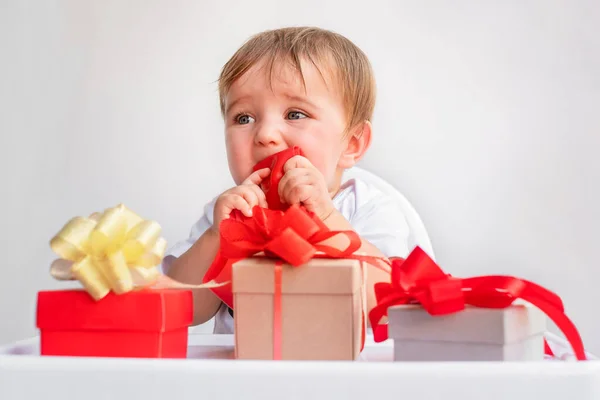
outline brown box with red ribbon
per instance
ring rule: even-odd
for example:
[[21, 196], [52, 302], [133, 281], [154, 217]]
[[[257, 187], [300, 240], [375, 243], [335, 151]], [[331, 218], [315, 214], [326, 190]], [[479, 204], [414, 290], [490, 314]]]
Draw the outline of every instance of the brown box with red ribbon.
[[446, 315], [432, 316], [425, 309], [418, 305], [405, 305], [393, 306], [388, 309], [389, 323], [389, 337], [394, 340], [394, 361], [540, 361], [544, 359], [544, 333], [546, 329], [546, 317], [542, 312], [531, 306], [523, 304], [501, 309], [490, 309], [474, 307], [466, 307], [462, 312]]
[[360, 353], [364, 338], [364, 324], [363, 315], [365, 304], [362, 267], [360, 261], [349, 259], [323, 259], [315, 258], [303, 265], [295, 267], [275, 259], [252, 257], [233, 263], [233, 290], [235, 309], [235, 343], [236, 359], [324, 360], [355, 360]]

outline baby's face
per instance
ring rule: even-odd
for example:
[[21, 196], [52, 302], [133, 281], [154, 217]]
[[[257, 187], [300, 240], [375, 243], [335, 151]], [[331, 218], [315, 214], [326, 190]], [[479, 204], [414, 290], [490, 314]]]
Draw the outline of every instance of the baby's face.
[[325, 81], [317, 69], [310, 62], [303, 62], [302, 66], [306, 88], [305, 92], [300, 75], [291, 67], [276, 64], [270, 81], [267, 67], [257, 64], [236, 81], [231, 87], [225, 98], [225, 123], [226, 145], [230, 170], [235, 181], [238, 185], [251, 174], [254, 165], [266, 157], [293, 146], [299, 146], [313, 165], [324, 175], [330, 190], [334, 190], [339, 183], [336, 178], [340, 156], [345, 149], [346, 143], [343, 133], [347, 124], [341, 97], [338, 92], [336, 83], [332, 81], [323, 67]]

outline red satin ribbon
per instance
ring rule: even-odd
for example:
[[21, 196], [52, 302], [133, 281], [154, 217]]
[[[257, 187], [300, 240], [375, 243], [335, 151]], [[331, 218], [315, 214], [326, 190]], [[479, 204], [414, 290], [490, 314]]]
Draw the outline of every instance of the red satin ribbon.
[[[253, 217], [247, 217], [235, 210], [229, 219], [223, 221], [220, 228], [220, 247], [217, 256], [202, 280], [206, 283], [210, 281], [223, 282], [231, 281], [231, 267], [233, 263], [252, 256], [263, 251], [267, 256], [280, 259], [294, 266], [303, 265], [313, 258], [348, 258], [361, 247], [360, 237], [353, 231], [330, 231], [318, 217], [297, 206], [290, 207], [286, 212], [265, 209], [257, 206], [253, 208]], [[345, 249], [337, 249], [320, 243], [337, 235], [347, 236], [349, 243]], [[233, 298], [230, 284], [222, 287], [212, 289], [229, 307], [233, 309]], [[317, 255], [317, 251], [324, 254]]]
[[304, 156], [303, 151], [298, 146], [294, 146], [265, 158], [254, 166], [253, 171], [256, 171], [264, 168], [268, 168], [271, 170], [270, 175], [261, 182], [261, 188], [265, 194], [266, 199], [269, 209], [278, 210], [282, 211], [288, 208], [289, 206], [281, 201], [279, 194], [279, 183], [284, 174], [284, 165], [289, 159], [297, 155]]
[[369, 314], [375, 341], [380, 342], [388, 338], [388, 325], [379, 323], [391, 305], [420, 304], [430, 315], [442, 315], [455, 313], [464, 309], [468, 305], [485, 308], [508, 308], [516, 299], [520, 298], [534, 305], [544, 312], [561, 330], [571, 345], [578, 360], [586, 360], [583, 343], [575, 326], [565, 314], [563, 305], [559, 296], [536, 284], [525, 280], [509, 276], [485, 276], [461, 279], [453, 277], [443, 272], [439, 266], [418, 246], [404, 261], [397, 259], [392, 261], [391, 283], [377, 283], [374, 287], [378, 305], [373, 308]]

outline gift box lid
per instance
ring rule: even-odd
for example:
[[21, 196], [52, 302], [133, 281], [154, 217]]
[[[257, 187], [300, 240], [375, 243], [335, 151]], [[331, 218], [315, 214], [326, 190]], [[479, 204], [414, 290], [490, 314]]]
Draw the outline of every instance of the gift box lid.
[[[351, 294], [359, 290], [362, 282], [361, 261], [350, 259], [318, 259], [311, 260], [302, 266], [294, 267], [283, 263], [282, 270], [282, 294]], [[242, 260], [233, 264], [232, 293], [274, 293], [274, 270], [275, 260], [262, 257], [255, 257]]]
[[86, 291], [74, 289], [70, 290], [40, 291], [37, 295], [37, 328], [48, 330], [88, 330], [110, 330], [160, 332], [170, 331], [191, 325], [193, 316], [193, 305], [192, 292], [188, 290], [143, 290], [117, 295], [112, 292], [99, 301], [95, 301]]
[[461, 342], [500, 344], [506, 344], [518, 342], [530, 337], [542, 334], [546, 331], [546, 316], [537, 308], [527, 303], [521, 303], [502, 309], [479, 308], [467, 306], [465, 310], [454, 314], [435, 316], [430, 315], [419, 305], [394, 306], [389, 308], [389, 337], [398, 340]]

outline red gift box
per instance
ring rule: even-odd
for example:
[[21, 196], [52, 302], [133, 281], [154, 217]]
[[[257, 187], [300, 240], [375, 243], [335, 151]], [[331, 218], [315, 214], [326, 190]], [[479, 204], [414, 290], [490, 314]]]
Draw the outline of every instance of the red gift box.
[[37, 305], [37, 325], [41, 333], [41, 355], [57, 356], [165, 358], [186, 358], [187, 352], [188, 328], [192, 324], [193, 311], [192, 292], [188, 290], [141, 290], [118, 295], [111, 292], [100, 301], [96, 301], [84, 290], [39, 291]]

